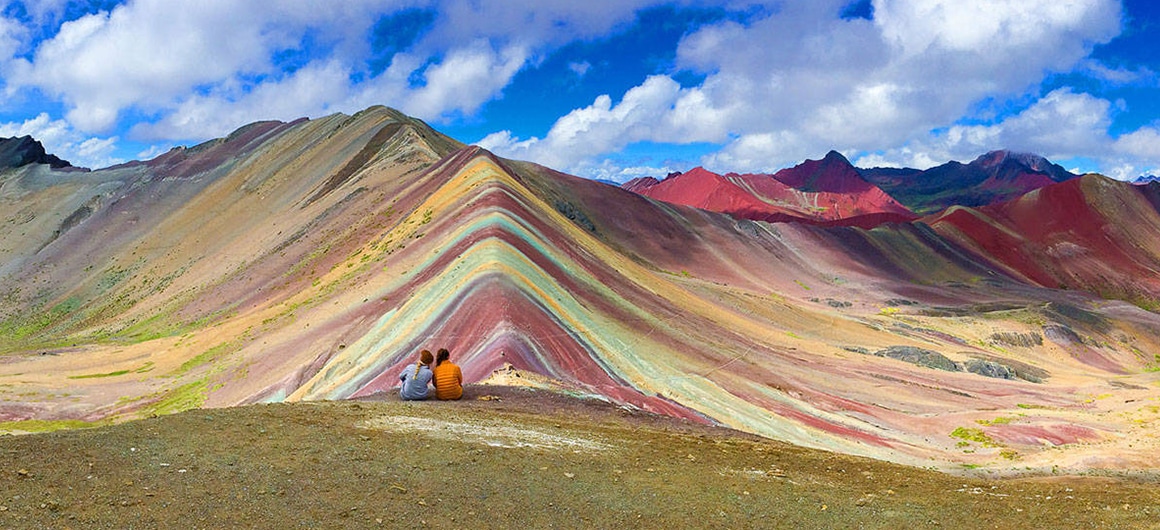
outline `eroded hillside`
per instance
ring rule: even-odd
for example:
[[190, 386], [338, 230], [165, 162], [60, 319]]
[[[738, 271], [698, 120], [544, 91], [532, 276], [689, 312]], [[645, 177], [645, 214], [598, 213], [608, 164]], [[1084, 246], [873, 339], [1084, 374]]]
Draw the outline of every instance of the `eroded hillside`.
[[913, 464], [1010, 468], [1154, 468], [1160, 379], [1160, 317], [1137, 306], [1084, 292], [1045, 288], [935, 224], [890, 224], [871, 230], [750, 221], [651, 200], [621, 189], [465, 147], [390, 109], [373, 108], [353, 116], [253, 124], [222, 140], [171, 152], [157, 159], [79, 175], [30, 165], [0, 176], [0, 211], [9, 212], [0, 231], [0, 290], [4, 301], [0, 396], [5, 430], [37, 430], [255, 402], [342, 399], [390, 391], [419, 348], [449, 347], [470, 382], [508, 365], [551, 379], [550, 385], [669, 415], [722, 425], [807, 446]]

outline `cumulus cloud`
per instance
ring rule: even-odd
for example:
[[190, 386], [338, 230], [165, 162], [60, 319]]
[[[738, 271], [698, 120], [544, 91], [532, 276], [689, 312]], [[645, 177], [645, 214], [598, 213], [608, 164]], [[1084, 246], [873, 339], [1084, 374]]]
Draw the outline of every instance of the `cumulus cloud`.
[[7, 62], [20, 51], [23, 46], [23, 42], [27, 39], [27, 30], [17, 21], [4, 17], [0, 17], [0, 61]]
[[668, 76], [650, 76], [644, 83], [627, 91], [619, 102], [614, 105], [609, 95], [598, 96], [590, 106], [574, 110], [557, 120], [544, 138], [517, 139], [507, 130], [489, 135], [476, 143], [505, 156], [533, 160], [549, 166], [574, 170], [581, 164], [599, 155], [614, 152], [631, 143], [642, 141], [683, 142], [712, 141], [724, 138], [725, 130], [699, 121], [700, 116], [685, 110], [691, 100], [697, 102], [701, 99], [700, 90], [686, 90]]
[[1081, 157], [1093, 159], [1100, 163], [1105, 174], [1114, 178], [1130, 179], [1155, 170], [1160, 164], [1160, 129], [1147, 126], [1114, 138], [1110, 131], [1115, 104], [1105, 99], [1063, 88], [1052, 91], [1021, 112], [992, 124], [982, 125], [957, 125], [933, 131], [922, 137], [911, 140], [899, 147], [864, 154], [853, 161], [861, 167], [905, 167], [926, 168], [952, 160], [969, 160], [987, 151], [1002, 149], [1038, 153], [1050, 159], [1059, 160]]
[[[770, 171], [835, 148], [853, 153], [902, 148], [912, 140], [951, 126], [985, 100], [1016, 100], [1034, 92], [1047, 73], [1068, 71], [1083, 62], [1094, 44], [1107, 41], [1119, 32], [1120, 5], [1112, 0], [1029, 0], [1024, 2], [936, 0], [931, 1], [875, 0], [873, 20], [839, 18], [846, 1], [834, 0], [781, 4], [767, 16], [745, 23], [729, 20], [698, 28], [681, 40], [675, 68], [705, 75], [697, 86], [668, 88], [666, 97], [637, 116], [627, 112], [635, 92], [653, 92], [657, 85], [677, 85], [671, 77], [664, 83], [654, 77], [625, 94], [622, 102], [613, 108], [606, 97], [561, 118], [544, 139], [508, 138], [509, 154], [577, 168], [583, 158], [637, 141], [672, 142], [726, 142], [720, 150], [704, 158], [705, 165], [721, 170]], [[1055, 152], [1088, 141], [1088, 132], [1101, 124], [1083, 124], [1082, 131], [1021, 139], [1021, 145], [1050, 147]], [[1023, 116], [1023, 131], [1035, 131], [1036, 112], [1052, 111], [1073, 123], [1082, 118], [1075, 113], [1088, 109], [1068, 108], [1075, 100], [1057, 95]], [[961, 142], [983, 143], [987, 129], [948, 131]], [[1021, 123], [1012, 122], [1006, 130], [1017, 131]]]
[[273, 79], [242, 89], [230, 86], [220, 87], [204, 95], [196, 94], [182, 99], [158, 121], [138, 124], [131, 131], [132, 136], [149, 141], [161, 141], [178, 138], [200, 138], [224, 136], [241, 125], [260, 119], [292, 120], [305, 115], [318, 115], [329, 111], [328, 102], [341, 100], [347, 96], [349, 70], [337, 62], [314, 62], [280, 79]]
[[[134, 128], [144, 138], [205, 138], [253, 120], [285, 116], [284, 108], [298, 103], [298, 115], [386, 103], [427, 119], [475, 113], [483, 103], [498, 97], [517, 72], [547, 50], [571, 40], [603, 34], [616, 25], [630, 21], [641, 2], [595, 0], [581, 3], [532, 1], [478, 2], [467, 0], [351, 0], [320, 8], [311, 0], [289, 0], [275, 3], [228, 0], [212, 2], [157, 0], [137, 0], [63, 23], [55, 35], [39, 44], [29, 58], [14, 59], [3, 68], [10, 93], [22, 89], [36, 89], [64, 102], [68, 124], [91, 134], [111, 131], [128, 110], [159, 118]], [[438, 12], [433, 27], [391, 60], [392, 68], [378, 76], [367, 74], [368, 34], [380, 16], [411, 8]], [[13, 57], [28, 29], [6, 19], [0, 25], [0, 60]], [[279, 62], [296, 53], [307, 38], [320, 55], [301, 58], [302, 68], [288, 70]], [[34, 21], [53, 17], [63, 4], [55, 1], [34, 14]]]
[[22, 60], [15, 65], [9, 83], [36, 87], [62, 98], [69, 107], [68, 120], [82, 131], [101, 132], [110, 129], [123, 109], [135, 105], [151, 110], [163, 107], [198, 85], [219, 83], [239, 75], [250, 75], [270, 72], [267, 50], [290, 47], [294, 42], [279, 40], [276, 32], [264, 31], [264, 25], [254, 19], [255, 11], [236, 4], [236, 11], [221, 9], [221, 4], [191, 3], [180, 5], [156, 1], [140, 1], [64, 23], [55, 37], [41, 44], [31, 60]]
[[[724, 16], [717, 22], [689, 27], [675, 51], [675, 61], [624, 92], [598, 96], [558, 118], [547, 132], [522, 138], [502, 129], [477, 142], [499, 153], [590, 176], [668, 167], [663, 163], [608, 162], [615, 154], [637, 142], [718, 144], [720, 148], [699, 161], [714, 170], [771, 171], [835, 149], [882, 163], [944, 162], [948, 157], [974, 157], [981, 150], [1006, 147], [1067, 156], [1100, 148], [1137, 166], [1154, 154], [1155, 129], [1148, 128], [1111, 138], [1108, 124], [1120, 104], [1069, 89], [1041, 94], [1040, 84], [1052, 72], [1079, 72], [1112, 85], [1154, 83], [1156, 74], [1146, 68], [1104, 65], [1088, 56], [1093, 46], [1113, 38], [1121, 29], [1121, 5], [1116, 0], [873, 0], [873, 18], [842, 19], [848, 0], [781, 1], [756, 10], [747, 1], [677, 1], [678, 6], [711, 7], [746, 16]], [[9, 99], [31, 94], [56, 98], [64, 114], [46, 118], [69, 133], [59, 149], [96, 160], [122, 137], [164, 144], [219, 136], [251, 121], [357, 111], [373, 104], [387, 104], [437, 124], [471, 119], [490, 101], [497, 100], [520, 73], [569, 43], [598, 40], [629, 26], [643, 8], [671, 4], [653, 0], [513, 0], [502, 2], [467, 0], [347, 0], [319, 9], [316, 0], [253, 1], [135, 0], [52, 27], [68, 0], [49, 0], [23, 22], [0, 18], [0, 68]], [[404, 10], [431, 13], [428, 26], [381, 58], [368, 39], [379, 20]], [[568, 56], [570, 71], [588, 82], [592, 62]], [[53, 33], [46, 41], [29, 42], [36, 31]], [[80, 147], [93, 134], [102, 139]]]
[[119, 137], [100, 138], [90, 137], [73, 128], [65, 120], [53, 119], [46, 113], [42, 113], [35, 117], [21, 122], [0, 123], [0, 137], [11, 137], [32, 136], [43, 144], [47, 152], [54, 154], [68, 161], [75, 166], [93, 168], [101, 168], [125, 162], [114, 155]]
[[449, 112], [474, 113], [482, 104], [491, 99], [505, 87], [516, 73], [528, 61], [529, 51], [519, 46], [507, 46], [499, 50], [494, 49], [485, 41], [477, 41], [468, 46], [451, 51], [442, 61], [427, 68], [424, 72], [424, 85], [405, 91], [401, 105], [406, 111], [421, 117], [438, 117]]
[[1115, 150], [1120, 153], [1127, 155], [1148, 159], [1156, 161], [1160, 161], [1160, 129], [1152, 127], [1145, 127], [1128, 134], [1123, 135], [1115, 141]]

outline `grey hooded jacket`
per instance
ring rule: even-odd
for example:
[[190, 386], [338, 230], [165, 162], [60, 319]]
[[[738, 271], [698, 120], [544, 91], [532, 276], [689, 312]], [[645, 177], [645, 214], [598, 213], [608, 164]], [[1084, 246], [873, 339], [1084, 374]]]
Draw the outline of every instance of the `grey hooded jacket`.
[[400, 393], [400, 397], [405, 400], [425, 400], [428, 396], [428, 385], [432, 379], [432, 372], [428, 365], [422, 365], [416, 374], [415, 367], [409, 366], [403, 370], [399, 377], [402, 382]]

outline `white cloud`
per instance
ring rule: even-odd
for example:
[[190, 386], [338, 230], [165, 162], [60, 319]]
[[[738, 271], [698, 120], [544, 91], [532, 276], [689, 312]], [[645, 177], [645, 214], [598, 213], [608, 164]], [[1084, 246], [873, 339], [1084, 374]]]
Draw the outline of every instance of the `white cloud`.
[[[609, 156], [636, 142], [723, 144], [701, 162], [715, 170], [770, 171], [837, 148], [882, 162], [944, 160], [943, 155], [977, 155], [981, 146], [1026, 149], [1051, 154], [1102, 148], [1137, 159], [1151, 155], [1149, 128], [1113, 140], [1107, 133], [1112, 103], [1066, 89], [1034, 98], [1047, 73], [1077, 70], [1115, 84], [1139, 83], [1156, 77], [1148, 68], [1110, 68], [1088, 57], [1091, 46], [1117, 35], [1122, 12], [1116, 0], [874, 0], [874, 20], [839, 18], [848, 0], [781, 1], [755, 18], [689, 28], [676, 51], [675, 72], [651, 76], [624, 93], [601, 96], [559, 118], [542, 137], [517, 138], [503, 130], [479, 141], [499, 153], [593, 176], [664, 164], [605, 163]], [[66, 121], [47, 119], [65, 130], [74, 155], [96, 158], [117, 142], [96, 141], [81, 155], [85, 133], [109, 136], [115, 133], [162, 144], [220, 136], [250, 121], [357, 111], [372, 104], [387, 104], [427, 120], [450, 122], [474, 115], [489, 101], [499, 98], [518, 73], [567, 43], [600, 38], [628, 25], [642, 7], [660, 5], [659, 0], [512, 0], [498, 3], [469, 0], [351, 0], [319, 6], [315, 0], [253, 1], [132, 0], [115, 8], [64, 23], [54, 37], [37, 44], [28, 42], [30, 28], [0, 18], [0, 68], [9, 93], [47, 94], [63, 104]], [[433, 22], [377, 75], [370, 73], [368, 35], [378, 18], [407, 8], [432, 9]], [[1030, 100], [1025, 111], [998, 121], [972, 116], [983, 104], [1001, 108]], [[59, 17], [67, 0], [48, 0], [32, 18], [41, 22]], [[746, 2], [681, 0], [680, 5], [746, 7]], [[591, 63], [582, 58], [567, 65], [576, 76], [591, 76]], [[678, 72], [692, 72], [704, 80], [694, 86], [680, 86]], [[125, 116], [142, 120], [126, 134]], [[286, 54], [298, 67], [283, 71]], [[14, 54], [32, 51], [30, 58], [10, 59]]]
[[1113, 68], [1093, 59], [1089, 59], [1083, 62], [1083, 70], [1096, 78], [1110, 83], [1114, 85], [1128, 85], [1144, 83], [1155, 83], [1158, 75], [1148, 67], [1130, 68], [1121, 67]]
[[[70, 126], [89, 133], [106, 133], [117, 127], [128, 109], [151, 118], [132, 129], [144, 139], [195, 140], [215, 136], [251, 121], [337, 111], [355, 111], [373, 104], [388, 104], [425, 119], [438, 120], [476, 113], [484, 103], [498, 97], [520, 69], [537, 61], [555, 47], [574, 40], [597, 37], [632, 20], [637, 9], [653, 0], [591, 0], [584, 2], [528, 0], [481, 2], [469, 0], [351, 0], [320, 7], [314, 0], [288, 0], [274, 3], [243, 0], [135, 0], [64, 23], [52, 37], [35, 45], [31, 58], [10, 59], [28, 37], [28, 28], [0, 19], [0, 55], [10, 96], [21, 89], [33, 89], [62, 101]], [[403, 52], [394, 56], [386, 72], [371, 77], [367, 71], [370, 48], [367, 36], [378, 18], [407, 8], [430, 9], [437, 13], [432, 26]], [[305, 38], [312, 44], [300, 70], [284, 72], [278, 56], [297, 53]], [[31, 18], [41, 23], [59, 16], [66, 0], [43, 2]]]
[[13, 83], [36, 87], [62, 98], [69, 107], [69, 122], [84, 131], [101, 132], [112, 128], [120, 111], [130, 106], [152, 109], [161, 108], [198, 85], [221, 83], [238, 75], [251, 75], [271, 72], [268, 51], [293, 45], [293, 41], [281, 39], [253, 16], [255, 11], [236, 4], [225, 10], [222, 3], [195, 3], [175, 4], [153, 0], [144, 0], [116, 7], [113, 11], [89, 15], [64, 23], [55, 37], [39, 45], [32, 60], [19, 62], [11, 79]]
[[116, 144], [119, 139], [115, 137], [110, 138], [90, 138], [83, 141], [74, 148], [79, 160], [94, 161], [100, 161], [94, 166], [99, 167], [104, 167], [119, 162], [111, 157], [116, 148]]
[[806, 143], [802, 136], [791, 131], [780, 130], [772, 132], [747, 134], [736, 139], [717, 152], [706, 156], [702, 161], [704, 166], [715, 171], [756, 172], [764, 171], [771, 172], [777, 168], [790, 165], [789, 161], [800, 161], [813, 155], [811, 146]]
[[615, 182], [621, 184], [638, 177], [649, 177], [662, 178], [670, 173], [677, 171], [686, 171], [690, 169], [687, 163], [677, 166], [668, 163], [661, 165], [628, 165], [609, 159], [606, 159], [584, 165], [578, 168], [591, 178]]
[[[1037, 62], [1057, 63], [1059, 67], [1067, 67], [1073, 60], [1070, 56], [1083, 52], [1084, 42], [1076, 36], [1107, 40], [1119, 32], [1120, 3], [1108, 0], [1023, 0], [1016, 2], [1001, 0], [976, 0], [968, 2], [949, 0], [908, 1], [904, 0], [877, 0], [874, 4], [874, 17], [886, 40], [901, 48], [905, 56], [919, 56], [931, 53], [932, 49], [975, 54], [988, 50], [1022, 53], [1037, 51], [1044, 56]], [[1044, 44], [1055, 44], [1055, 49], [1043, 49]], [[1005, 60], [1000, 53], [993, 61]]]
[[897, 147], [870, 154], [857, 160], [858, 164], [866, 166], [902, 166], [924, 168], [951, 160], [969, 160], [987, 151], [1005, 149], [1038, 153], [1049, 158], [1070, 158], [1082, 153], [1106, 151], [1110, 146], [1109, 132], [1111, 102], [1067, 89], [1058, 89], [1040, 99], [1023, 111], [993, 124], [983, 125], [956, 125], [936, 130]]
[[518, 46], [509, 46], [497, 51], [485, 41], [477, 41], [465, 47], [452, 50], [440, 63], [428, 67], [424, 72], [424, 86], [411, 90], [401, 105], [406, 111], [420, 117], [433, 118], [451, 112], [474, 113], [482, 104], [496, 96], [526, 62], [529, 55], [527, 50]]
[[54, 120], [46, 113], [42, 113], [35, 117], [21, 122], [0, 123], [0, 137], [18, 137], [29, 135], [42, 143], [48, 152], [68, 161], [76, 167], [101, 168], [124, 162], [124, 160], [114, 156], [118, 137], [102, 138], [91, 138], [81, 132], [74, 129], [64, 120]]
[[1085, 93], [1077, 93], [1070, 89], [1056, 89], [1040, 99], [1023, 111], [993, 124], [985, 125], [957, 125], [934, 131], [896, 148], [867, 153], [853, 161], [859, 167], [903, 167], [926, 168], [952, 160], [967, 161], [989, 150], [1006, 149], [1036, 153], [1057, 161], [1078, 158], [1093, 159], [1107, 176], [1120, 179], [1131, 179], [1156, 170], [1160, 165], [1160, 129], [1146, 126], [1117, 137], [1110, 135], [1114, 103]]
[[167, 152], [173, 148], [173, 145], [165, 144], [156, 144], [150, 146], [143, 150], [137, 153], [134, 157], [135, 160], [150, 160]]
[[616, 105], [608, 95], [598, 96], [590, 106], [574, 110], [557, 120], [544, 138], [516, 139], [508, 131], [492, 134], [478, 143], [504, 156], [531, 160], [553, 167], [576, 171], [581, 163], [586, 163], [596, 156], [617, 151], [629, 144], [644, 140], [677, 142], [713, 141], [723, 139], [724, 131], [704, 126], [691, 119], [696, 116], [684, 111], [687, 101], [700, 99], [699, 91], [683, 90], [677, 82], [666, 76], [650, 76], [642, 85], [630, 89]]
[[[1107, 41], [1119, 31], [1120, 5], [1112, 0], [1029, 0], [1025, 2], [940, 0], [915, 1], [879, 0], [874, 3], [874, 20], [838, 18], [847, 1], [823, 0], [783, 4], [765, 17], [747, 24], [726, 21], [698, 28], [680, 41], [676, 67], [705, 75], [699, 86], [681, 88], [670, 78], [661, 83], [655, 76], [627, 92], [615, 107], [607, 97], [561, 117], [544, 139], [509, 139], [509, 154], [570, 168], [638, 141], [685, 143], [699, 141], [728, 142], [719, 152], [704, 157], [705, 166], [721, 170], [770, 171], [837, 148], [849, 153], [901, 148], [935, 130], [947, 130], [985, 100], [1018, 100], [1033, 92], [1049, 71], [1068, 71], [1083, 62], [1094, 43]], [[1006, 127], [1010, 130], [1037, 134], [1018, 143], [1061, 151], [1092, 141], [1090, 132], [1103, 124], [1086, 122], [1080, 112], [1093, 111], [1096, 120], [1107, 118], [1106, 108], [1082, 105], [1081, 98], [1048, 97], [1044, 104]], [[947, 132], [960, 145], [987, 143], [995, 132], [982, 128], [955, 129]], [[1038, 126], [1048, 113], [1082, 127], [1080, 131], [1047, 134]], [[639, 92], [656, 96], [649, 105], [635, 99]], [[1001, 139], [1017, 138], [1013, 131]]]
[[591, 68], [592, 66], [590, 62], [586, 61], [582, 61], [578, 62], [573, 62], [569, 63], [568, 68], [579, 77], [584, 77]]
[[207, 95], [194, 95], [182, 100], [164, 117], [153, 123], [142, 123], [131, 129], [132, 136], [149, 141], [157, 141], [179, 138], [202, 138], [223, 136], [240, 126], [259, 119], [277, 119], [287, 121], [306, 116], [315, 116], [331, 112], [328, 101], [341, 101], [348, 96], [348, 82], [349, 70], [337, 62], [312, 63], [281, 79], [272, 79], [243, 90], [233, 87], [222, 87]]
[[5, 17], [0, 17], [0, 61], [7, 62], [24, 47], [23, 43], [27, 38], [27, 31], [19, 22]]
[[1114, 143], [1114, 150], [1123, 155], [1145, 159], [1152, 161], [1153, 165], [1160, 165], [1160, 129], [1153, 127], [1143, 127], [1133, 132], [1120, 136]]

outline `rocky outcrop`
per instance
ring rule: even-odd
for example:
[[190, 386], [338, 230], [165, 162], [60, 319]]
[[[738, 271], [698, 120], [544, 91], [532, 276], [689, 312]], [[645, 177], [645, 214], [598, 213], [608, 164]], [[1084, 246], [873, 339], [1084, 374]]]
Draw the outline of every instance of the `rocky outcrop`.
[[47, 153], [43, 145], [38, 141], [27, 135], [22, 137], [0, 138], [0, 168], [13, 168], [20, 167], [30, 164], [46, 164], [55, 169], [73, 167], [70, 163], [54, 155]]
[[920, 366], [947, 371], [961, 371], [960, 367], [953, 361], [938, 352], [921, 348], [910, 346], [892, 346], [874, 353], [875, 356], [892, 358]]
[[1037, 333], [998, 332], [990, 335], [989, 341], [994, 344], [1028, 348], [1043, 345], [1043, 337]]
[[871, 353], [867, 349], [858, 347], [845, 348], [850, 351], [895, 359], [919, 366], [951, 372], [968, 372], [990, 378], [1011, 380], [1020, 379], [1031, 382], [1039, 383], [1046, 374], [1032, 373], [1037, 371], [1029, 368], [1024, 374], [1011, 365], [987, 359], [973, 358], [961, 363], [954, 361], [935, 351], [912, 346], [890, 346], [890, 347]]

